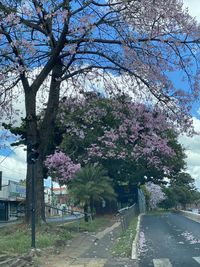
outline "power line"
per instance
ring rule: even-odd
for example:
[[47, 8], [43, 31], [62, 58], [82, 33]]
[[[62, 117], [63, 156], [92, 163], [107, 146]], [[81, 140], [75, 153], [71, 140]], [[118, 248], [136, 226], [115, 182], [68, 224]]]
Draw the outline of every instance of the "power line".
[[12, 178], [9, 176], [7, 176], [3, 175], [3, 179], [6, 178], [8, 178], [5, 180], [10, 180], [16, 182], [18, 182], [22, 179], [17, 180], [16, 178]]
[[11, 149], [11, 151], [9, 151], [9, 152], [0, 162], [0, 166], [1, 164], [2, 163], [10, 156], [12, 152], [16, 152], [14, 150], [19, 147], [14, 147], [16, 148]]
[[[21, 146], [17, 146], [14, 148], [10, 150], [12, 151], [8, 151], [10, 152], [0, 161], [0, 165], [1, 167], [11, 171], [13, 171], [13, 169], [9, 169], [9, 168], [1, 164], [9, 157], [9, 156], [12, 152], [16, 152], [14, 150], [18, 148], [19, 147]], [[18, 171], [14, 171], [17, 172], [19, 174], [24, 175], [24, 173]]]
[[[8, 167], [4, 165], [0, 165], [0, 167], [2, 167], [9, 170], [14, 171], [15, 171], [15, 168], [14, 170], [12, 166], [10, 167]], [[26, 171], [26, 164], [24, 168], [16, 168], [19, 170], [23, 172], [25, 169]], [[20, 173], [21, 173], [21, 172], [20, 171]]]
[[12, 148], [10, 152], [9, 150], [9, 153], [0, 161], [0, 165], [4, 160], [5, 162], [6, 157], [7, 159], [9, 155], [13, 152], [15, 152], [13, 151], [17, 148], [16, 146], [13, 150]]
[[[13, 171], [13, 169], [11, 169], [5, 166], [1, 165], [1, 167], [6, 169], [10, 171]], [[16, 171], [13, 172], [23, 175], [24, 173], [14, 170]], [[22, 170], [22, 169], [21, 168], [21, 170]]]

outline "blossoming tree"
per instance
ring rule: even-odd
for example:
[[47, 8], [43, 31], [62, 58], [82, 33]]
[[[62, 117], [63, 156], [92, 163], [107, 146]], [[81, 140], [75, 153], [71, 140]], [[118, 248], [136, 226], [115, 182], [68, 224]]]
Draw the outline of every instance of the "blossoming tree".
[[146, 185], [147, 190], [150, 194], [150, 198], [149, 203], [151, 209], [154, 209], [158, 207], [158, 204], [166, 198], [165, 194], [162, 189], [160, 185], [155, 184], [151, 182], [148, 182]]
[[184, 167], [184, 154], [181, 147], [177, 142], [175, 136], [183, 129], [177, 127], [175, 123], [168, 118], [161, 109], [139, 103], [133, 102], [131, 98], [124, 95], [112, 98], [106, 98], [95, 95], [93, 91], [93, 96], [87, 94], [79, 99], [67, 98], [61, 102], [57, 121], [59, 130], [62, 135], [60, 148], [74, 160], [84, 165], [89, 162], [100, 162], [108, 171], [110, 176], [116, 184], [121, 180], [134, 184], [139, 184], [144, 180], [144, 176], [154, 176], [154, 180], [162, 181], [163, 177], [167, 174], [172, 176], [178, 170]]
[[[154, 99], [160, 106], [167, 107], [169, 115], [176, 115], [179, 121], [181, 120], [187, 124], [187, 114], [191, 101], [197, 96], [199, 88], [198, 56], [199, 40], [199, 27], [194, 19], [190, 17], [187, 11], [183, 9], [182, 0], [132, 0], [128, 1], [114, 0], [105, 1], [101, 0], [90, 0], [84, 1], [70, 0], [30, 0], [12, 1], [2, 0], [0, 6], [0, 89], [1, 116], [4, 111], [8, 113], [13, 111], [12, 107], [13, 99], [18, 99], [21, 92], [24, 96], [26, 115], [27, 143], [39, 143], [39, 159], [35, 165], [37, 195], [36, 212], [37, 218], [40, 219], [44, 208], [43, 183], [42, 165], [53, 137], [55, 120], [62, 84], [66, 80], [68, 88], [82, 88], [85, 81], [88, 86], [95, 86], [93, 82], [97, 75], [101, 76], [101, 87], [103, 82], [104, 90], [109, 89], [110, 93], [123, 88], [118, 84], [126, 84], [126, 90], [130, 91], [135, 94]], [[176, 87], [167, 75], [174, 70], [189, 82], [186, 91]], [[39, 92], [47, 90], [47, 96], [41, 104], [45, 104], [46, 108], [42, 122], [38, 123], [37, 116], [37, 97]], [[28, 163], [27, 174], [27, 202], [26, 218], [30, 218], [31, 180], [31, 171]]]
[[70, 158], [61, 151], [54, 151], [56, 152], [52, 155], [48, 155], [47, 159], [45, 161], [45, 165], [48, 169], [51, 176], [53, 176], [54, 180], [58, 182], [60, 183], [58, 184], [66, 184], [72, 178], [75, 173], [79, 171], [81, 167], [80, 164], [74, 164]]

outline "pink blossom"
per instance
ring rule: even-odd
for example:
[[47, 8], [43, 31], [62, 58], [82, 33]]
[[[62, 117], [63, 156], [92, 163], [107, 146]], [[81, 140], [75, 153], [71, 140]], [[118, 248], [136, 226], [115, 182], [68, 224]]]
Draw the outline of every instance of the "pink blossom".
[[153, 183], [152, 182], [148, 182], [146, 185], [146, 187], [148, 191], [150, 194], [150, 207], [153, 209], [157, 208], [158, 204], [163, 200], [166, 198], [166, 197], [163, 191], [162, 190], [161, 186]]
[[47, 156], [46, 160], [45, 161], [45, 165], [48, 169], [49, 170], [49, 174], [53, 176], [54, 179], [60, 183], [66, 183], [73, 178], [74, 174], [80, 170], [81, 166], [80, 164], [74, 164], [70, 158], [70, 157], [65, 154], [61, 151], [55, 151], [55, 153], [51, 155]]
[[6, 22], [11, 24], [14, 25], [18, 24], [20, 22], [20, 18], [14, 13], [13, 12], [9, 14], [8, 14], [5, 20]]
[[190, 242], [190, 244], [199, 244], [200, 242], [200, 240], [195, 238], [192, 234], [192, 233], [186, 231], [181, 234], [186, 240]]
[[[61, 111], [60, 119], [62, 124], [65, 125], [67, 134], [81, 139], [85, 138], [87, 141], [87, 137], [97, 126], [98, 133], [94, 142], [87, 147], [88, 158], [94, 158], [94, 157], [106, 159], [110, 158], [114, 158], [122, 160], [129, 160], [138, 161], [145, 158], [147, 162], [148, 166], [153, 166], [158, 169], [166, 169], [166, 166], [162, 165], [162, 156], [172, 158], [175, 154], [173, 150], [169, 145], [169, 138], [167, 135], [167, 131], [179, 132], [173, 121], [170, 120], [167, 115], [157, 107], [149, 109], [148, 107], [143, 104], [133, 102], [130, 97], [125, 97], [123, 102], [118, 99], [109, 99], [109, 106], [113, 108], [109, 112], [105, 105], [98, 105], [98, 98], [88, 99], [83, 97], [83, 98], [75, 100], [70, 98], [61, 104]], [[108, 117], [112, 118], [114, 126], [110, 129], [110, 125], [102, 122], [106, 122]], [[67, 117], [69, 113], [75, 114], [75, 119], [69, 122]]]
[[141, 230], [139, 234], [138, 247], [138, 254], [141, 255], [141, 254], [146, 252], [148, 250], [147, 247], [145, 236], [144, 232], [142, 231]]

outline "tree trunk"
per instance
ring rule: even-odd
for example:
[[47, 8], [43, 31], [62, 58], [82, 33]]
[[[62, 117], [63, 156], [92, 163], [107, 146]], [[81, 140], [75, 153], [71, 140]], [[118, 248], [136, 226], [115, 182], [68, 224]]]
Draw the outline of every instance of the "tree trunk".
[[85, 203], [84, 208], [84, 218], [85, 222], [88, 222], [88, 205], [89, 204]]
[[36, 220], [39, 220], [36, 222], [40, 223], [41, 219], [43, 221], [45, 221], [45, 209], [44, 192], [44, 188], [43, 171], [43, 161], [39, 159], [35, 165], [35, 179], [36, 179], [35, 183], [35, 187], [36, 205]]
[[90, 197], [90, 208], [92, 219], [94, 219], [94, 201], [93, 197]]
[[25, 214], [25, 218], [27, 223], [29, 223], [31, 219], [32, 200], [32, 172], [31, 168], [33, 167], [31, 165], [27, 164], [27, 168], [26, 185], [26, 199]]
[[43, 169], [42, 160], [38, 159], [35, 164], [28, 164], [28, 167], [26, 183], [26, 219], [27, 223], [29, 223], [31, 219], [32, 204], [32, 176], [33, 174], [35, 193], [35, 197], [34, 195], [35, 203], [35, 212], [36, 222], [38, 225], [41, 221], [41, 220], [45, 221], [45, 215], [44, 196], [43, 173]]
[[[32, 91], [29, 87], [29, 91], [27, 90], [25, 94], [26, 115], [26, 124], [27, 138], [26, 143], [27, 141], [27, 147], [29, 144], [33, 144], [38, 142], [38, 131], [37, 127], [36, 110], [36, 94], [33, 89]], [[27, 223], [29, 223], [31, 218], [32, 200], [32, 177], [34, 174], [34, 178], [36, 181], [35, 173], [36, 175], [35, 169], [36, 165], [32, 166], [33, 165], [28, 162], [28, 160], [30, 152], [27, 148], [27, 167], [26, 188], [26, 219]]]
[[60, 82], [56, 79], [61, 76], [62, 70], [62, 66], [61, 62], [58, 62], [53, 69], [52, 74], [50, 87], [49, 92], [49, 97], [46, 110], [44, 116], [43, 121], [38, 125], [36, 114], [36, 95], [32, 92], [26, 92], [25, 98], [26, 102], [27, 138], [27, 144], [30, 143], [31, 144], [38, 143], [39, 145], [38, 150], [39, 154], [39, 158], [33, 165], [33, 170], [31, 164], [27, 164], [26, 194], [26, 221], [30, 222], [31, 218], [32, 196], [32, 175], [34, 175], [35, 187], [35, 197], [36, 221], [38, 224], [41, 220], [45, 220], [44, 188], [43, 181], [44, 177], [43, 172], [43, 167], [44, 161], [47, 155], [52, 152], [53, 146], [53, 142], [55, 125], [55, 121], [58, 109], [60, 88]]

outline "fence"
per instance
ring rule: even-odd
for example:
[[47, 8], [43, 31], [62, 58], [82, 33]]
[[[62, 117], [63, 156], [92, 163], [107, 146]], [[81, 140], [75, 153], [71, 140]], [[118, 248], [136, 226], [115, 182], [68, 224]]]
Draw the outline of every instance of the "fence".
[[137, 204], [136, 203], [131, 206], [123, 208], [119, 210], [118, 211], [119, 217], [120, 215], [121, 226], [123, 231], [124, 231], [128, 228], [130, 223], [133, 219], [134, 217], [138, 215], [139, 211], [138, 210]]
[[[72, 221], [76, 222], [77, 227], [77, 231], [79, 232], [80, 224], [80, 219], [81, 221], [84, 217], [85, 213], [78, 211], [66, 209], [61, 209], [53, 206], [47, 205], [45, 205], [45, 209], [47, 216], [46, 217], [47, 222], [61, 222], [59, 223], [68, 222], [72, 222]], [[92, 223], [92, 217], [90, 213], [86, 213], [88, 217], [89, 222]]]
[[49, 205], [45, 205], [45, 214], [46, 218], [59, 217], [64, 217], [72, 215], [76, 216], [75, 217], [75, 219], [78, 215], [85, 214], [81, 211], [77, 210], [72, 209], [74, 210], [72, 210], [64, 208], [60, 208], [53, 206]]
[[140, 189], [138, 189], [138, 203], [139, 213], [146, 213], [146, 201], [143, 191]]

